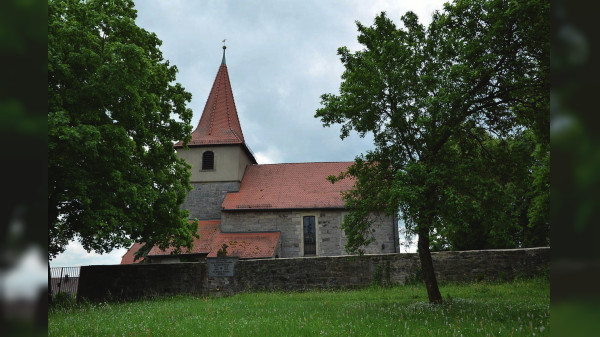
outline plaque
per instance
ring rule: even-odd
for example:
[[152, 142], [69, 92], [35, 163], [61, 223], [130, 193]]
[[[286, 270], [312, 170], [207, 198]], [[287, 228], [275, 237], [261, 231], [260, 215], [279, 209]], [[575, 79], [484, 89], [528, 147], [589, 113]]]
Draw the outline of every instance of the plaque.
[[208, 277], [229, 277], [234, 276], [234, 270], [235, 258], [208, 258]]

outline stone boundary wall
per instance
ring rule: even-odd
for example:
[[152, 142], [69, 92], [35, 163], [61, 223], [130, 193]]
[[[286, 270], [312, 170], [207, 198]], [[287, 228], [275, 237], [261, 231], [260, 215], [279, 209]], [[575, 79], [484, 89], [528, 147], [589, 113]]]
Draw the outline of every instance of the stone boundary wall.
[[[291, 258], [252, 260], [235, 260], [233, 277], [208, 277], [206, 262], [163, 264], [152, 264], [93, 266], [82, 267], [81, 271], [78, 298], [92, 300], [137, 298], [158, 295], [186, 294], [209, 295], [231, 294], [246, 291], [277, 290], [291, 291], [328, 288], [333, 289], [366, 287], [374, 283], [402, 284], [419, 273], [420, 263], [417, 253], [403, 253], [354, 256]], [[550, 263], [550, 247], [521, 249], [445, 252], [432, 253], [435, 271], [439, 282], [469, 282], [479, 280], [510, 280], [520, 276], [530, 276], [544, 272], [548, 272]]]
[[180, 294], [206, 294], [204, 281], [207, 277], [207, 273], [205, 263], [175, 263], [171, 264], [146, 264], [112, 265], [81, 266], [80, 276], [77, 300], [85, 299], [92, 301], [129, 299]]

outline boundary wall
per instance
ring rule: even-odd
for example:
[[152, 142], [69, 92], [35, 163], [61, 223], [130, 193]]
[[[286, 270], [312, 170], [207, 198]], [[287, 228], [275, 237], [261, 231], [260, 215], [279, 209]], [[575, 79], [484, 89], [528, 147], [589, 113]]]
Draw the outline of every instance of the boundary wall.
[[[180, 294], [189, 294], [203, 296], [221, 295], [249, 291], [268, 291], [275, 290], [298, 291], [313, 289], [348, 289], [366, 287], [373, 284], [403, 284], [408, 281], [418, 279], [420, 272], [420, 263], [417, 253], [398, 253], [355, 256], [318, 257], [241, 260], [233, 258], [234, 276], [209, 277], [207, 262], [195, 262], [164, 264], [104, 265], [81, 267], [78, 294], [78, 300], [120, 300]], [[542, 273], [549, 273], [550, 259], [550, 247], [537, 248], [469, 251], [439, 252], [431, 253], [438, 282], [469, 282], [483, 280], [511, 280], [517, 277], [527, 277]]]

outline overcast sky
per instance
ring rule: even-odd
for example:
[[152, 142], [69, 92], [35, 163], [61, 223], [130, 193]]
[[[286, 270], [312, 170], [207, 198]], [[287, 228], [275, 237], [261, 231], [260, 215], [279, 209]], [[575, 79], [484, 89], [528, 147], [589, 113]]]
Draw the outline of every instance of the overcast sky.
[[[358, 155], [372, 148], [372, 137], [359, 138], [356, 134], [342, 141], [339, 136], [340, 126], [325, 128], [314, 116], [316, 109], [320, 107], [320, 96], [325, 93], [337, 93], [343, 68], [337, 54], [338, 47], [347, 46], [352, 52], [362, 48], [356, 40], [357, 34], [355, 21], [371, 26], [375, 16], [384, 10], [399, 26], [401, 16], [408, 11], [416, 12], [422, 24], [429, 24], [433, 10], [442, 9], [444, 1], [438, 0], [289, 0], [285, 1], [265, 0], [210, 1], [186, 0], [145, 0], [136, 2], [138, 26], [155, 33], [162, 41], [163, 57], [178, 67], [177, 81], [193, 95], [189, 106], [194, 112], [191, 125], [195, 128], [199, 120], [222, 58], [222, 40], [227, 39], [226, 60], [235, 101], [246, 143], [253, 151], [259, 164], [274, 163], [335, 161], [351, 161]], [[51, 262], [51, 266], [75, 266], [95, 264], [118, 264], [126, 249], [120, 249], [104, 255], [88, 253], [76, 242], [68, 245], [67, 251]]]

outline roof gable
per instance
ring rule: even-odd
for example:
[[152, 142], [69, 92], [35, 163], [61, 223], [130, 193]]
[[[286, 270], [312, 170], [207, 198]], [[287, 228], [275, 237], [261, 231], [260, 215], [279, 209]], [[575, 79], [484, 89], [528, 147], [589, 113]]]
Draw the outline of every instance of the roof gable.
[[344, 208], [344, 202], [341, 196], [341, 192], [350, 190], [354, 184], [354, 180], [347, 178], [333, 184], [325, 179], [330, 175], [338, 175], [349, 167], [354, 162], [318, 162], [316, 163], [299, 163], [256, 165], [249, 165], [243, 177], [239, 192], [227, 194], [222, 205], [225, 211], [264, 209], [307, 209]]

